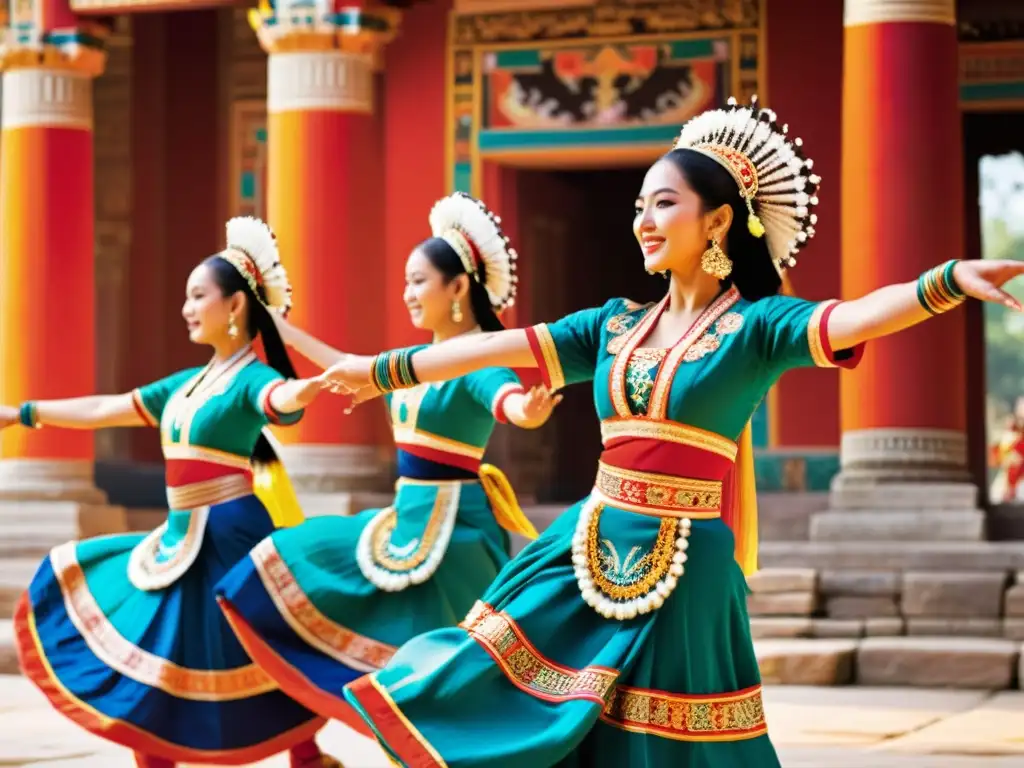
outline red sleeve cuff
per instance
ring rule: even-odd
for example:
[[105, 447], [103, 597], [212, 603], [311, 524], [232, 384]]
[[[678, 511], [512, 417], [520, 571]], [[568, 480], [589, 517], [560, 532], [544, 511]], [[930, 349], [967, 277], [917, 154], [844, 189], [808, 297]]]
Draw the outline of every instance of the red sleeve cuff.
[[864, 342], [852, 348], [839, 350], [833, 350], [829, 341], [828, 332], [828, 321], [832, 312], [841, 302], [833, 300], [820, 303], [812, 313], [808, 328], [808, 341], [814, 363], [820, 367], [838, 367], [846, 369], [856, 368], [863, 356], [866, 346]]

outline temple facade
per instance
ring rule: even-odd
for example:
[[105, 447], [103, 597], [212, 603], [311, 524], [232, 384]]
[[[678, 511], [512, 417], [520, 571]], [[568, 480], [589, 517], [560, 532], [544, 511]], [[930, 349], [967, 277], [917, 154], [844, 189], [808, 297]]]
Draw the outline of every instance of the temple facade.
[[[907, 281], [945, 259], [983, 256], [980, 159], [1024, 149], [1024, 11], [1012, 0], [542, 0], [355, 0], [330, 4], [282, 0], [252, 8], [208, 0], [25, 0], [6, 7], [0, 159], [0, 402], [123, 391], [203, 360], [178, 317], [186, 278], [194, 264], [223, 246], [223, 221], [237, 213], [264, 216], [275, 230], [295, 289], [294, 321], [341, 349], [360, 353], [418, 341], [402, 301], [404, 262], [411, 248], [428, 234], [426, 216], [434, 200], [457, 188], [481, 197], [498, 213], [521, 254], [520, 300], [505, 319], [513, 326], [548, 320], [617, 295], [651, 301], [665, 284], [643, 273], [630, 227], [632, 202], [648, 164], [668, 149], [682, 122], [704, 109], [756, 94], [800, 135], [823, 180], [816, 237], [791, 275], [793, 293], [806, 298], [855, 297], [890, 282]], [[761, 605], [765, 615], [834, 620], [888, 618], [891, 635], [908, 632], [912, 618], [902, 586], [861, 594], [822, 591], [821, 570], [832, 568], [897, 574], [948, 567], [958, 545], [974, 547], [952, 570], [985, 570], [1000, 605], [976, 634], [1009, 634], [1003, 596], [1024, 560], [1022, 545], [992, 539], [1024, 539], [1013, 505], [991, 500], [984, 311], [973, 305], [871, 346], [858, 370], [789, 372], [767, 398], [754, 421], [767, 567], [809, 567], [816, 575]], [[158, 437], [146, 430], [99, 433], [10, 429], [0, 434], [0, 519], [23, 554], [75, 534], [141, 526], [163, 503]], [[364, 407], [345, 417], [339, 398], [324, 398], [292, 429], [280, 431], [289, 468], [311, 513], [350, 510], [386, 490], [392, 478], [390, 438], [380, 408]], [[600, 443], [587, 388], [570, 391], [552, 423], [533, 433], [502, 432], [491, 452], [527, 502], [559, 504], [587, 493]], [[1023, 600], [1015, 631], [1024, 639]]]

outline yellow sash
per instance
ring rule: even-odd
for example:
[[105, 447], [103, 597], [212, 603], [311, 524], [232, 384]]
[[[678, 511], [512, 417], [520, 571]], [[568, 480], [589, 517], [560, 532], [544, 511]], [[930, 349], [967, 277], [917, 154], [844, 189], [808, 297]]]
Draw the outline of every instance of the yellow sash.
[[265, 464], [261, 463], [254, 466], [254, 492], [267, 509], [275, 528], [293, 527], [302, 523], [305, 519], [295, 491], [285, 468], [279, 457], [278, 445], [266, 428], [264, 432], [278, 456], [277, 460]]
[[752, 428], [749, 420], [740, 436], [736, 461], [736, 524], [734, 529], [735, 545], [735, 557], [745, 576], [749, 576], [758, 570], [758, 518], [752, 436]]
[[482, 486], [489, 500], [496, 519], [503, 528], [511, 532], [520, 534], [530, 539], [536, 539], [539, 534], [533, 525], [525, 515], [519, 505], [513, 489], [505, 474], [497, 467], [488, 464], [484, 464], [480, 466], [479, 475]]

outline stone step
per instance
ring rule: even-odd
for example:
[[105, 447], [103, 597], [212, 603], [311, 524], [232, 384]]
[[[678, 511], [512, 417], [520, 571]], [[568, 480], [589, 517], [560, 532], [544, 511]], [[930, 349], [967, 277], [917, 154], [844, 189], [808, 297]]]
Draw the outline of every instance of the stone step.
[[0, 559], [0, 620], [7, 619], [12, 615], [15, 604], [28, 585], [39, 566], [41, 558], [12, 558], [10, 559]]
[[0, 675], [19, 674], [19, 668], [13, 638], [13, 622], [8, 619], [0, 619]]
[[762, 568], [809, 568], [818, 570], [935, 571], [1015, 571], [1024, 569], [1024, 541], [992, 542], [916, 542], [899, 541], [877, 542], [807, 542], [801, 541], [779, 542], [768, 541], [759, 546], [759, 560]]
[[870, 686], [896, 686], [985, 690], [1004, 690], [1020, 686], [1024, 661], [1021, 642], [1004, 639], [973, 637], [878, 636], [861, 638], [842, 638], [772, 637], [755, 640], [754, 646], [763, 680], [766, 684], [819, 685], [841, 685], [853, 683]]
[[1010, 688], [1017, 682], [1017, 667], [1021, 654], [1021, 643], [1003, 639], [963, 637], [932, 637], [908, 636], [866, 638], [860, 642], [857, 655], [857, 683], [867, 685], [917, 686], [999, 690]]
[[823, 639], [790, 638], [786, 639], [766, 639], [754, 641], [755, 651], [763, 682], [767, 684], [812, 685], [828, 686], [849, 684], [854, 678], [855, 663], [858, 641], [853, 639]]

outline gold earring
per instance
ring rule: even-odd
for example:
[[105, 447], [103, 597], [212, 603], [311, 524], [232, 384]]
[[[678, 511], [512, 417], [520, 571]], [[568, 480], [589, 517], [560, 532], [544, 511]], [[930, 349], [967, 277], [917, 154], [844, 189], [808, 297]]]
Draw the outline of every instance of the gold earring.
[[709, 246], [704, 252], [701, 258], [701, 268], [708, 274], [720, 280], [727, 278], [731, 273], [733, 264], [727, 255], [721, 248], [717, 241], [712, 239]]
[[235, 322], [234, 316], [230, 316], [228, 326], [228, 334], [230, 338], [235, 339], [239, 336], [239, 330]]
[[451, 314], [452, 322], [459, 323], [463, 321], [463, 314], [461, 308], [461, 304], [457, 298], [452, 305]]

